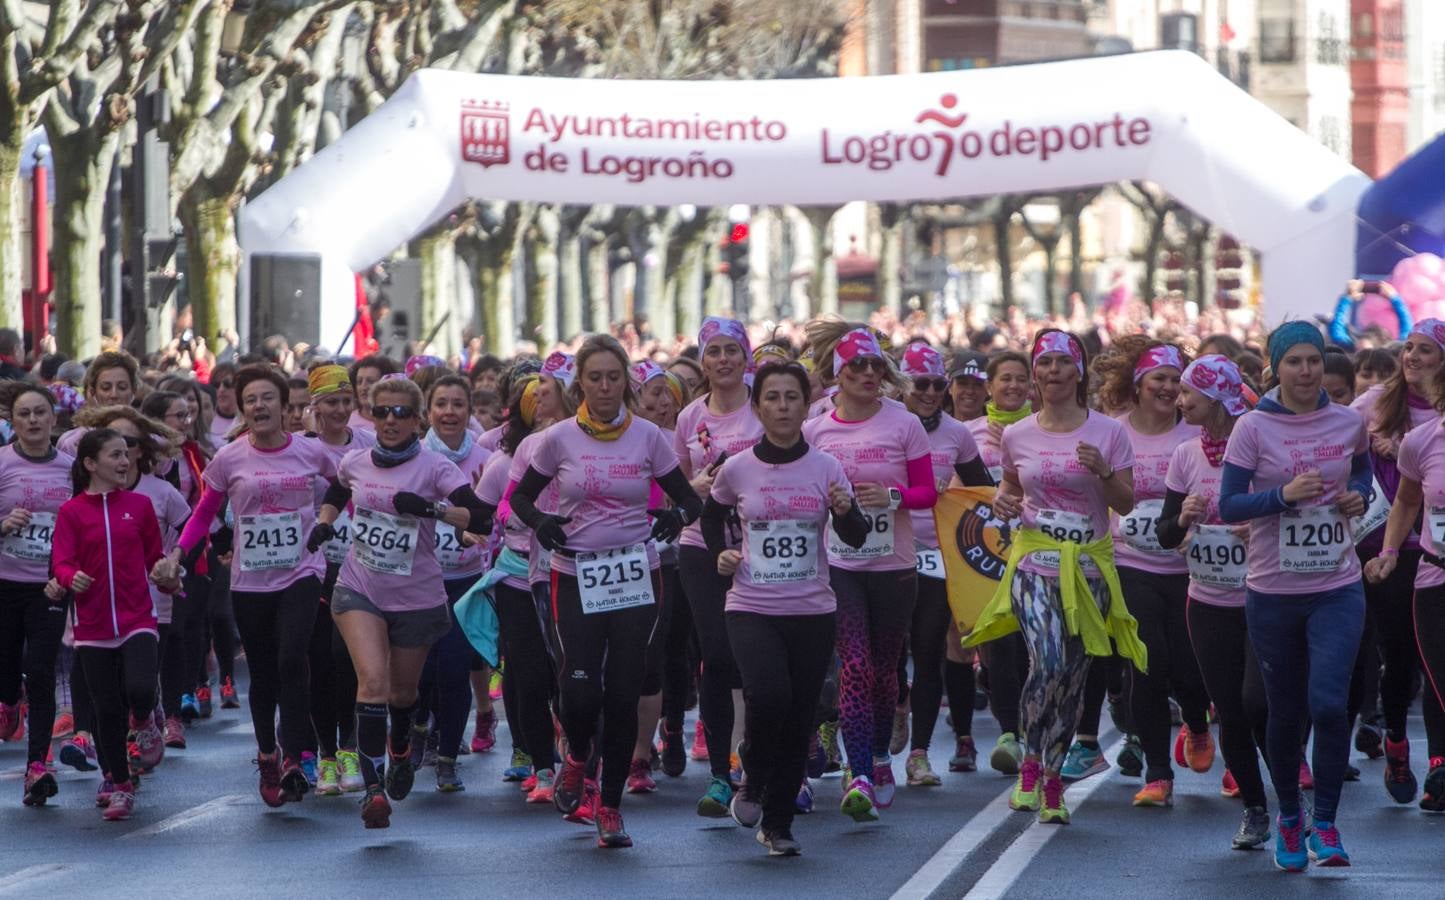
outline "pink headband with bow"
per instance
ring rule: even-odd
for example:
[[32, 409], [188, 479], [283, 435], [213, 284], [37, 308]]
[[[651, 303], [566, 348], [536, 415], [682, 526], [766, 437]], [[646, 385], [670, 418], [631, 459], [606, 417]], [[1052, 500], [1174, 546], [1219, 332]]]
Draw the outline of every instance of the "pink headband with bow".
[[835, 375], [854, 359], [868, 356], [884, 358], [883, 352], [875, 336], [869, 329], [861, 328], [850, 331], [844, 335], [835, 348], [833, 366]]
[[542, 365], [541, 374], [552, 377], [561, 382], [564, 388], [569, 388], [574, 380], [576, 372], [575, 358], [572, 354], [556, 351], [549, 355]]
[[1172, 345], [1164, 344], [1148, 348], [1141, 356], [1135, 366], [1133, 379], [1136, 384], [1146, 375], [1153, 370], [1166, 367], [1172, 367], [1182, 371], [1184, 367], [1183, 356], [1179, 349]]
[[1243, 392], [1244, 387], [1238, 366], [1226, 357], [1218, 354], [1209, 354], [1196, 359], [1184, 370], [1182, 378], [1183, 382], [1208, 397], [1221, 403], [1231, 416], [1241, 416], [1248, 408]]
[[904, 354], [900, 367], [901, 373], [908, 377], [947, 377], [943, 357], [932, 347], [919, 341], [909, 345]]
[[1058, 331], [1051, 331], [1038, 335], [1034, 344], [1031, 360], [1034, 366], [1042, 356], [1053, 353], [1064, 354], [1073, 360], [1080, 375], [1084, 375], [1084, 355], [1082, 347], [1076, 338], [1066, 332]]

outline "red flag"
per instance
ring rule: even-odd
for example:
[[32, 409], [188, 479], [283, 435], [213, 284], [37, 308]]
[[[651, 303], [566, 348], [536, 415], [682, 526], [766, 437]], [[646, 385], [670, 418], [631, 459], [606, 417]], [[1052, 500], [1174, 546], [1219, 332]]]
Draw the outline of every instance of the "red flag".
[[1228, 47], [1233, 42], [1237, 35], [1236, 31], [1231, 27], [1227, 20], [1221, 20], [1219, 28], [1219, 37], [1221, 45]]

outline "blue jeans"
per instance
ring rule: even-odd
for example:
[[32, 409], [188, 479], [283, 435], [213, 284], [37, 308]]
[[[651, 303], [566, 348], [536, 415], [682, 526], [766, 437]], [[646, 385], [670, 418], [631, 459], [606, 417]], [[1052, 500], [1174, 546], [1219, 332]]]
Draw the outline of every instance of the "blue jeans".
[[1365, 607], [1362, 583], [1357, 582], [1325, 592], [1299, 595], [1265, 594], [1248, 589], [1246, 608], [1249, 637], [1258, 660], [1269, 707], [1266, 755], [1281, 814], [1287, 818], [1299, 813], [1299, 774], [1304, 711], [1308, 711], [1314, 727], [1313, 771], [1315, 782], [1315, 819], [1334, 822], [1349, 754], [1349, 723], [1346, 709], [1349, 685], [1362, 634]]

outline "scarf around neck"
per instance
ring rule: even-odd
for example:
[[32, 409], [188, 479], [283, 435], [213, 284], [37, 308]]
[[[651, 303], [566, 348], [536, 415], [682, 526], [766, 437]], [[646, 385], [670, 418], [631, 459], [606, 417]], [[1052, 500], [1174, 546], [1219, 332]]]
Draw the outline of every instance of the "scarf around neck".
[[621, 437], [632, 423], [632, 411], [622, 408], [615, 419], [609, 422], [600, 421], [593, 416], [584, 399], [577, 411], [576, 420], [580, 429], [589, 436], [600, 441], [612, 442]]
[[374, 464], [381, 468], [390, 468], [398, 466], [416, 457], [422, 448], [419, 440], [414, 434], [407, 443], [401, 447], [393, 449], [385, 448], [379, 443], [371, 448], [371, 458]]
[[996, 424], [1002, 426], [1010, 425], [1032, 415], [1031, 403], [1027, 402], [1018, 410], [1010, 411], [1004, 411], [997, 408], [992, 400], [986, 402], [986, 416], [990, 424]]
[[1215, 468], [1221, 468], [1228, 442], [1228, 436], [1217, 440], [1210, 437], [1206, 431], [1201, 430], [1200, 435], [1201, 446], [1204, 454], [1210, 465]]
[[474, 448], [474, 439], [471, 432], [464, 430], [462, 442], [458, 450], [453, 450], [432, 430], [428, 430], [424, 440], [426, 448], [444, 456], [455, 464], [459, 465], [468, 458]]
[[933, 433], [939, 426], [944, 412], [941, 408], [929, 417], [920, 416], [920, 421], [927, 433]]

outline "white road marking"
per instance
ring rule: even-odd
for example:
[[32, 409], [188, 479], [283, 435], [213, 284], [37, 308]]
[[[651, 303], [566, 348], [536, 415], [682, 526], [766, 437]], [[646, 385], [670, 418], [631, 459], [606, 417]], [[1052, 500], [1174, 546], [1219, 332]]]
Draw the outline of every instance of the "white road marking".
[[1008, 788], [975, 815], [901, 887], [892, 896], [892, 900], [923, 900], [936, 890], [973, 851], [1006, 821], [1009, 814], [1008, 801], [1014, 782], [1010, 781]]
[[220, 797], [181, 812], [154, 824], [122, 836], [119, 840], [128, 840], [143, 837], [148, 837], [168, 832], [219, 814], [230, 808], [243, 804], [249, 799], [249, 795], [235, 794]]
[[74, 866], [64, 863], [46, 863], [28, 867], [0, 879], [0, 894], [9, 894], [28, 893], [35, 890], [35, 882], [70, 871]]

